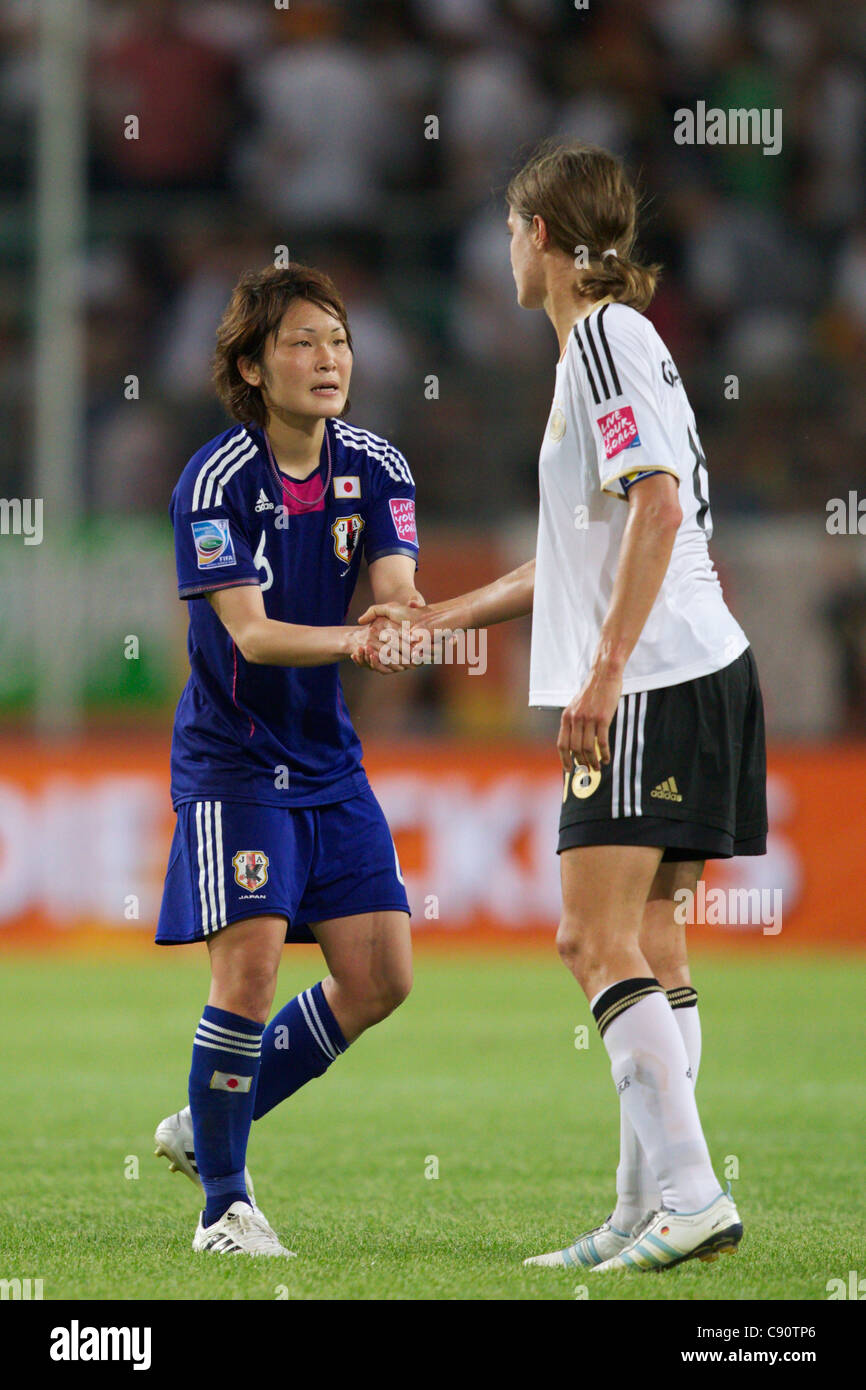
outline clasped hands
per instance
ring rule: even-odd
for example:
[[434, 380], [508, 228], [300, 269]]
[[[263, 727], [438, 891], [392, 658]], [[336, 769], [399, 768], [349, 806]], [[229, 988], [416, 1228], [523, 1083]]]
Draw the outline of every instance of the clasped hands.
[[445, 645], [454, 638], [450, 629], [437, 625], [438, 614], [420, 600], [412, 600], [405, 604], [391, 602], [371, 605], [359, 618], [351, 650], [351, 659], [355, 664], [385, 674], [397, 674], [411, 667], [438, 662]]

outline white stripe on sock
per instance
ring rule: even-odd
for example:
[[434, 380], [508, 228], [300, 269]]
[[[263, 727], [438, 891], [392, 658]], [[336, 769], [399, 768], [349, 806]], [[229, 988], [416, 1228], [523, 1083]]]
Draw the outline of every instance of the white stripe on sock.
[[194, 1038], [194, 1045], [211, 1050], [217, 1050], [228, 1055], [234, 1054], [241, 1057], [257, 1060], [261, 1055], [261, 1048], [247, 1048], [237, 1045], [229, 1047], [224, 1044], [208, 1041], [197, 1032]]
[[323, 1035], [331, 1047], [334, 1051], [334, 1056], [338, 1055], [338, 1051], [333, 1043], [317, 1009], [312, 990], [307, 990], [306, 995], [310, 1009]]
[[195, 1035], [195, 1041], [204, 1044], [208, 1044], [228, 1053], [235, 1053], [258, 1057], [261, 1053], [261, 1040], [248, 1035], [245, 1041], [223, 1038], [218, 1034], [212, 1033], [206, 1029], [203, 1020], [199, 1025]]
[[336, 1059], [336, 1055], [327, 1039], [320, 1034], [305, 1001], [309, 991], [298, 994], [298, 1002], [310, 1032], [323, 1054], [332, 1061]]

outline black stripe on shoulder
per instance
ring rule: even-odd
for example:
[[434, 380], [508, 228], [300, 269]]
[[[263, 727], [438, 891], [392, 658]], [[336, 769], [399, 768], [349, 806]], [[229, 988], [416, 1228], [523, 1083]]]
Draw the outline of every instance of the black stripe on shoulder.
[[576, 324], [573, 330], [588, 377], [593, 398], [596, 405], [601, 405], [601, 398], [598, 392], [592, 372], [589, 364], [579, 332], [579, 324]]
[[606, 303], [601, 309], [598, 315], [598, 328], [602, 343], [609, 366], [616, 393], [618, 395], [622, 394], [621, 385], [616, 370], [604, 325], [604, 317], [607, 311], [610, 306]]
[[608, 387], [602, 364], [600, 355], [596, 347], [595, 338], [591, 330], [591, 314], [583, 322], [587, 341], [593, 355], [597, 370], [600, 384], [603, 392], [603, 397], [606, 401], [611, 395], [611, 391]]

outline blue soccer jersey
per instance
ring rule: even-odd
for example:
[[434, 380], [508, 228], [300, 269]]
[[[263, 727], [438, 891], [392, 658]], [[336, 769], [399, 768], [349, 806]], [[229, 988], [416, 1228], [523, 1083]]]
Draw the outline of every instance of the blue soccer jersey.
[[282, 475], [271, 459], [262, 429], [250, 425], [232, 427], [205, 445], [190, 459], [172, 495], [169, 512], [174, 529], [179, 597], [190, 601], [188, 644], [191, 673], [176, 711], [171, 756], [171, 789], [173, 805], [209, 797], [288, 807], [314, 806], [349, 798], [367, 785], [359, 742], [344, 702], [338, 663], [311, 668], [247, 664], [205, 596], [210, 591], [234, 586], [259, 585], [268, 617], [288, 623], [315, 626], [343, 625], [356, 585], [362, 553], [369, 562], [391, 553], [417, 557], [413, 480], [404, 457], [384, 439], [339, 420], [327, 420], [319, 468], [303, 482]]

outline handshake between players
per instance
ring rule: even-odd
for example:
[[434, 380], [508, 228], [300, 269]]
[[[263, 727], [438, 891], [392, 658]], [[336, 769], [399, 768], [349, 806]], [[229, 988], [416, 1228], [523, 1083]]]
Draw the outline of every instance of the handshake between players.
[[408, 604], [388, 603], [371, 605], [359, 618], [351, 658], [354, 664], [385, 674], [397, 674], [413, 666], [436, 664], [446, 659], [446, 654], [457, 635], [453, 628], [442, 625], [440, 610], [413, 599]]

